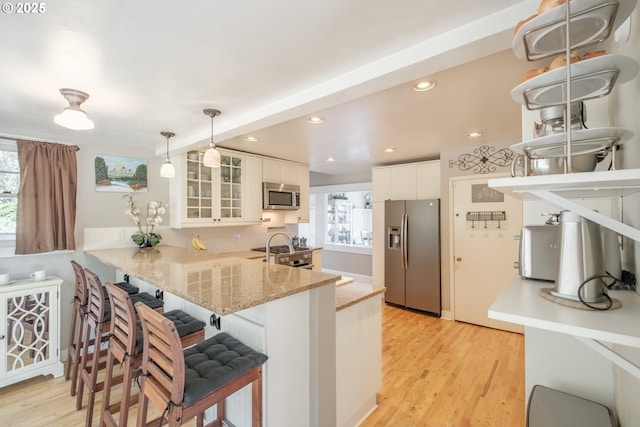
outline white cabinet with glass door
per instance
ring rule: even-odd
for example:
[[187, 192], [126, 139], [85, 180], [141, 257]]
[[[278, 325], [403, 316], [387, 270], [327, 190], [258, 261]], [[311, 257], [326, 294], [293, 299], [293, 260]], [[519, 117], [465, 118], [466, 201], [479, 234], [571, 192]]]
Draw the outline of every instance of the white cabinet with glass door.
[[62, 280], [54, 276], [38, 282], [26, 279], [14, 281], [0, 286], [0, 388], [39, 375], [52, 375], [57, 378], [63, 374], [63, 367], [59, 357], [59, 329], [60, 325], [59, 306], [59, 293]]
[[171, 197], [171, 226], [175, 228], [199, 226], [223, 225], [234, 223], [255, 223], [261, 220], [261, 199], [261, 162], [257, 158], [228, 150], [219, 149], [221, 156], [221, 166], [217, 168], [206, 167], [202, 162], [202, 153], [198, 151], [191, 151], [183, 155], [181, 161], [176, 167], [178, 178], [170, 183]]

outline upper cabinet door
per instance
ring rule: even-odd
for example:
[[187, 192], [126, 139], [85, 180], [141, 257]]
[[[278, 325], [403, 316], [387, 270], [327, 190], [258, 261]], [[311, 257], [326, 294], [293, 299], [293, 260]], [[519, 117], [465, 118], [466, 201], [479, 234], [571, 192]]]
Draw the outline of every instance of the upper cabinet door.
[[391, 168], [391, 188], [392, 200], [416, 200], [416, 185], [417, 181], [416, 174], [416, 164], [405, 165], [395, 166]]
[[418, 200], [440, 198], [440, 161], [434, 161], [432, 162], [418, 163], [416, 169], [417, 186], [416, 189], [416, 196]]

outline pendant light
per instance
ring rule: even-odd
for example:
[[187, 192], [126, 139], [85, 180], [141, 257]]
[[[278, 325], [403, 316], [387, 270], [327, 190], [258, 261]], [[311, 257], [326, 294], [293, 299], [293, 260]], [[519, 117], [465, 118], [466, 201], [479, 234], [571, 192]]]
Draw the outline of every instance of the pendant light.
[[214, 141], [213, 140], [213, 118], [221, 114], [220, 110], [214, 109], [206, 109], [202, 111], [211, 118], [211, 138], [210, 142], [209, 147], [205, 152], [203, 156], [203, 165], [209, 167], [216, 168], [220, 167], [220, 153], [216, 150]]
[[63, 112], [54, 117], [54, 121], [61, 126], [74, 130], [85, 130], [94, 129], [94, 122], [88, 118], [86, 112], [80, 108], [81, 104], [86, 101], [90, 96], [86, 93], [78, 90], [66, 88], [61, 88], [60, 92], [66, 99], [69, 103], [69, 106], [64, 108]]
[[169, 139], [176, 135], [171, 132], [159, 132], [162, 136], [166, 137], [167, 141], [166, 158], [160, 170], [161, 177], [172, 178], [175, 176], [175, 168], [171, 161], [169, 157]]

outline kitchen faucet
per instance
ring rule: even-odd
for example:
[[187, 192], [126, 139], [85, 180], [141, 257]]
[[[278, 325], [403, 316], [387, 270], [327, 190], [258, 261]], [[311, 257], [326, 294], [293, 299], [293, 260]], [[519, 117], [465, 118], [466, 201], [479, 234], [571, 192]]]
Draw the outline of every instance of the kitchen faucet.
[[281, 235], [285, 237], [287, 241], [289, 249], [289, 253], [293, 253], [295, 252], [292, 244], [292, 241], [288, 234], [287, 234], [283, 232], [275, 232], [268, 237], [266, 244], [266, 262], [269, 263], [270, 259], [270, 245], [272, 238], [278, 235]]

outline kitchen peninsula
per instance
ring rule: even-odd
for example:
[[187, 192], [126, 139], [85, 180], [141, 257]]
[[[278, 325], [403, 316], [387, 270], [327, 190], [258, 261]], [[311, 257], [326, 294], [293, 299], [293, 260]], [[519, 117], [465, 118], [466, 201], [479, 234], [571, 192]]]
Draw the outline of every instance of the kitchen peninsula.
[[[309, 426], [334, 425], [336, 418], [336, 340], [335, 282], [341, 277], [336, 275], [266, 263], [257, 260], [161, 245], [156, 248], [143, 250], [136, 248], [89, 250], [86, 254], [115, 269], [117, 280], [121, 280], [127, 275], [131, 283], [150, 293], [162, 290], [166, 310], [179, 308], [213, 325], [220, 319], [220, 330], [229, 333], [255, 349], [268, 355], [269, 359], [264, 370], [263, 417], [267, 426], [284, 425]], [[227, 403], [227, 418], [237, 426], [251, 425], [250, 390], [245, 388], [230, 398]], [[212, 326], [207, 326], [207, 338], [219, 332]]]

